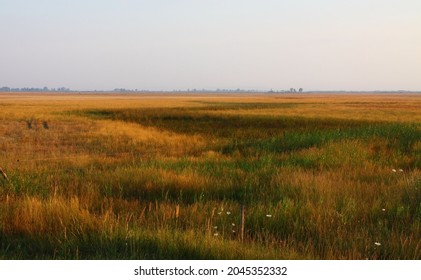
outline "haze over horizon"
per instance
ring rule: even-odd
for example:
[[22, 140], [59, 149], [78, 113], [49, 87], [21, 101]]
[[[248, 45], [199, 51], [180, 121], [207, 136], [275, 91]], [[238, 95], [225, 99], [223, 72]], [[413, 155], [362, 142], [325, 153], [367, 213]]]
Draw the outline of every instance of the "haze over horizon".
[[318, 0], [266, 0], [262, 1], [242, 0], [171, 0], [92, 0], [88, 1], [44, 0], [35, 1], [23, 0], [0, 0], [0, 33], [2, 40], [0, 47], [0, 86], [19, 87], [66, 87], [77, 90], [107, 90], [118, 88], [156, 90], [167, 90], [235, 88], [262, 90], [300, 88], [307, 90], [388, 91], [404, 90], [413, 91], [421, 90], [421, 1], [413, 0]]

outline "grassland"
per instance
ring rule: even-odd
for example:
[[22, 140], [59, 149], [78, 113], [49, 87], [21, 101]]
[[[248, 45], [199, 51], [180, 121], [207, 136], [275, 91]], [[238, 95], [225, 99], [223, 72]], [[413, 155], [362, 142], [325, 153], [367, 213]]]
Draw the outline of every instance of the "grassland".
[[[0, 98], [0, 165], [8, 176], [8, 181], [0, 177], [0, 259], [421, 259], [421, 95], [250, 95], [246, 96], [186, 95], [130, 95], [2, 94]], [[241, 207], [245, 207], [244, 240], [241, 240]]]

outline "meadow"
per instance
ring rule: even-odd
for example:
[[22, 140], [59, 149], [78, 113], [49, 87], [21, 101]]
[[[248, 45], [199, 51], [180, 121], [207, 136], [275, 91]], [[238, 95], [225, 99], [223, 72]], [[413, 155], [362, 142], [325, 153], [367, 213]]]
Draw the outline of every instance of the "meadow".
[[421, 94], [325, 94], [249, 94], [245, 95], [177, 94], [22, 94], [0, 94], [0, 166], [8, 178], [0, 176], [0, 259], [421, 259]]

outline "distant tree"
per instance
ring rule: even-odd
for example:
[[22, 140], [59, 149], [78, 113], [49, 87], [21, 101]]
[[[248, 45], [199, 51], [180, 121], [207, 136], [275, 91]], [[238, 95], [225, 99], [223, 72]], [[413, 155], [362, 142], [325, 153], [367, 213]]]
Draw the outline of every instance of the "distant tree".
[[302, 93], [303, 92], [303, 88], [299, 88], [299, 92]]
[[70, 89], [65, 87], [61, 87], [57, 88], [57, 91], [62, 92], [66, 92], [70, 91]]

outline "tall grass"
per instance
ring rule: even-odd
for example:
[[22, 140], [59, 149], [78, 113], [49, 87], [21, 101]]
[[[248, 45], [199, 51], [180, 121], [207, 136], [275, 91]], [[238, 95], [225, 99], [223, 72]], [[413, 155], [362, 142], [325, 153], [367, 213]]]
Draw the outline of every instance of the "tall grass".
[[[9, 116], [0, 122], [0, 166], [8, 173], [9, 181], [0, 179], [0, 259], [280, 259], [421, 259], [421, 195], [420, 172], [421, 131], [418, 122], [398, 122], [380, 118], [374, 110], [366, 119], [346, 119], [338, 117], [316, 117], [312, 114], [324, 103], [310, 103], [308, 99], [276, 103], [272, 98], [253, 100], [217, 102], [213, 99], [192, 101], [186, 107], [167, 97], [168, 104], [150, 102], [146, 108], [139, 98], [138, 107], [124, 102], [114, 104], [98, 102], [83, 106], [61, 103], [57, 110], [49, 113], [48, 102], [24, 116], [20, 110], [21, 103], [17, 101], [7, 108]], [[370, 102], [356, 104], [354, 99], [338, 97], [326, 105], [337, 109], [339, 114], [344, 106], [369, 106]], [[48, 120], [48, 128], [28, 129], [26, 119], [38, 121]], [[240, 239], [241, 209], [246, 206], [244, 241]], [[283, 114], [287, 110], [302, 110], [309, 113], [299, 117]], [[407, 103], [398, 98], [399, 103], [403, 111]]]

